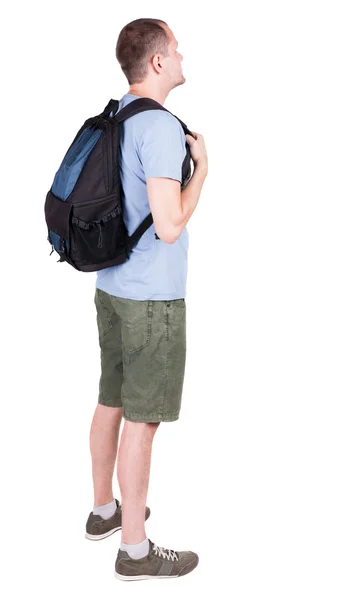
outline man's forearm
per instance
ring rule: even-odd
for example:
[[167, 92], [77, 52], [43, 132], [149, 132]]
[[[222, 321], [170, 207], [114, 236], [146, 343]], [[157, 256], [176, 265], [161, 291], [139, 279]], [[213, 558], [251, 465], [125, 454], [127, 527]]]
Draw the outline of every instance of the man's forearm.
[[194, 211], [199, 200], [203, 184], [207, 175], [207, 165], [198, 163], [196, 165], [191, 179], [181, 194], [181, 212], [174, 225], [175, 225], [177, 231], [178, 237], [186, 225]]

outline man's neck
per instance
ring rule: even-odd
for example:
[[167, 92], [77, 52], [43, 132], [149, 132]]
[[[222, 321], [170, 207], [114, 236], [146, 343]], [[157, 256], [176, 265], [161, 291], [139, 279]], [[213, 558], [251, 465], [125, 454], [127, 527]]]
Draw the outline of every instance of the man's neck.
[[169, 94], [159, 90], [154, 90], [146, 86], [141, 86], [138, 84], [133, 84], [127, 93], [135, 95], [142, 97], [150, 98], [158, 102], [163, 105], [168, 95]]

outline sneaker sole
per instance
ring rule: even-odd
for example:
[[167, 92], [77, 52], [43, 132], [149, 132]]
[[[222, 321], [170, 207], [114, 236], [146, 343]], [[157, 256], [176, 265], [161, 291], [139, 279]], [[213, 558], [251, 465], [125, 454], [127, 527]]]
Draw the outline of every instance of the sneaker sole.
[[117, 527], [103, 534], [98, 535], [94, 535], [86, 533], [85, 534], [85, 538], [91, 540], [100, 540], [110, 536], [111, 535], [117, 531], [122, 529], [122, 527]]
[[179, 575], [175, 575], [157, 576], [142, 575], [134, 576], [128, 576], [120, 575], [119, 573], [115, 572], [115, 577], [121, 580], [126, 581], [139, 580], [152, 579], [171, 578], [175, 578], [179, 577]]

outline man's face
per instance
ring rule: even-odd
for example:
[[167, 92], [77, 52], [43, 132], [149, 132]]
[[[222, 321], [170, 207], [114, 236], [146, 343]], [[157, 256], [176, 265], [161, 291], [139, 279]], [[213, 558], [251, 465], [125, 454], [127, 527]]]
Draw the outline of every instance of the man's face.
[[183, 56], [179, 53], [178, 48], [178, 43], [172, 31], [168, 28], [165, 28], [170, 38], [170, 42], [167, 49], [168, 51], [168, 56], [164, 58], [164, 62], [166, 69], [167, 77], [169, 81], [171, 89], [178, 86], [183, 84], [186, 80], [183, 74], [182, 69], [182, 64]]

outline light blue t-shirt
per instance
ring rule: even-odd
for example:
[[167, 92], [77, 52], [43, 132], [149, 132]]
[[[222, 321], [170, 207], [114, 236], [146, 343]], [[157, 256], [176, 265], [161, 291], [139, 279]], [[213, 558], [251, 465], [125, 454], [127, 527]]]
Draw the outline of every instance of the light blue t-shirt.
[[[161, 110], [150, 110], [138, 114], [124, 121], [121, 142], [122, 157], [120, 163], [120, 171], [123, 190], [123, 217], [130, 236], [150, 212], [147, 192], [146, 177], [164, 177], [182, 181], [182, 165], [186, 152], [186, 138], [181, 125], [177, 119], [169, 113]], [[140, 239], [125, 263], [97, 271], [96, 286], [112, 295], [128, 299], [145, 300], [167, 300], [184, 298], [186, 294], [187, 258], [189, 241], [188, 232], [185, 226], [177, 241], [170, 245], [155, 237], [155, 229], [153, 223]], [[140, 96], [125, 94], [119, 104], [119, 110]]]

